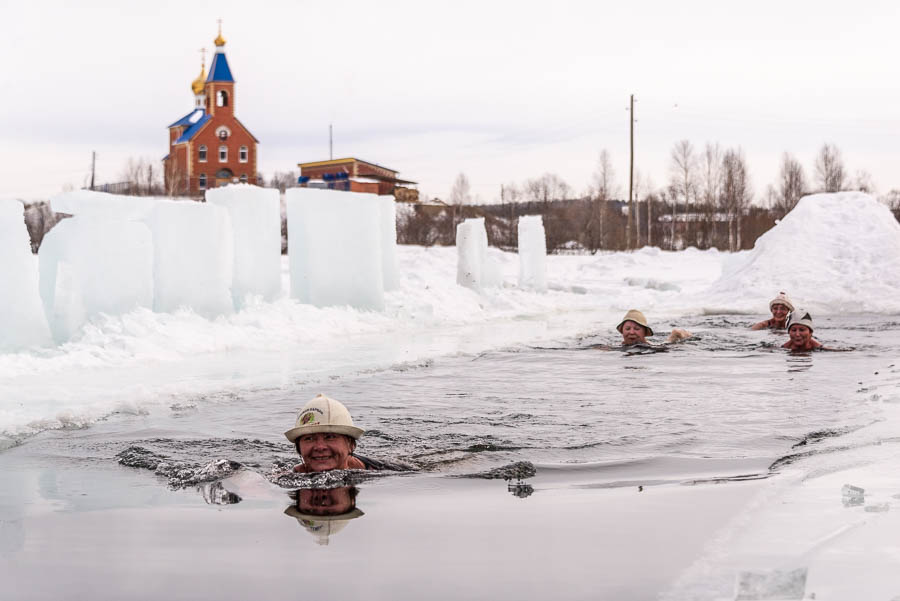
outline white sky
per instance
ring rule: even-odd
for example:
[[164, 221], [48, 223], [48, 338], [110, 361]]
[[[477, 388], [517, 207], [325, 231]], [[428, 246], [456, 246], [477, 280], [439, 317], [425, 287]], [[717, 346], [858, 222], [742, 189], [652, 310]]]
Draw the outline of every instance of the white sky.
[[669, 152], [676, 141], [687, 138], [700, 150], [707, 141], [744, 148], [758, 196], [775, 180], [782, 152], [792, 151], [812, 178], [813, 156], [825, 141], [839, 146], [850, 174], [864, 168], [872, 174], [879, 193], [900, 187], [897, 153], [900, 113], [896, 63], [900, 53], [900, 4], [888, 1], [696, 2], [538, 2], [318, 1], [212, 2], [42, 1], [0, 0], [0, 108], [0, 197], [45, 198], [69, 184], [81, 186], [89, 175], [91, 150], [98, 151], [97, 181], [119, 181], [127, 157], [161, 158], [168, 152], [166, 126], [193, 108], [190, 84], [199, 72], [201, 46], [212, 50], [218, 18], [222, 18], [228, 59], [237, 83], [236, 114], [261, 141], [259, 167], [264, 175], [294, 168], [298, 162], [328, 159], [328, 124], [334, 123], [334, 157], [354, 156], [396, 169], [429, 196], [446, 197], [458, 173], [465, 172], [481, 201], [498, 199], [501, 185], [555, 172], [580, 193], [590, 184], [600, 149], [609, 149], [620, 185], [626, 190], [628, 165], [628, 96], [636, 94], [636, 167], [659, 186], [668, 180]]

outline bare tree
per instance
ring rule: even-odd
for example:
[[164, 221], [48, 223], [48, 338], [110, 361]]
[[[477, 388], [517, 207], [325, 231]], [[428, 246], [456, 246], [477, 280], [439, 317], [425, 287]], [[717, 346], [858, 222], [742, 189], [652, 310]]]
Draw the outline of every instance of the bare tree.
[[529, 201], [545, 203], [568, 198], [571, 194], [571, 189], [569, 185], [556, 174], [546, 173], [538, 178], [529, 180], [525, 183], [524, 194]]
[[699, 199], [704, 216], [703, 247], [709, 248], [717, 242], [716, 221], [716, 213], [721, 202], [721, 185], [722, 151], [718, 143], [711, 143], [707, 142], [700, 158]]
[[804, 194], [807, 187], [804, 173], [801, 163], [790, 154], [785, 152], [782, 157], [777, 191], [777, 209], [783, 216], [793, 209]]
[[742, 247], [741, 230], [741, 218], [744, 211], [751, 203], [753, 195], [746, 160], [742, 150], [739, 148], [726, 150], [723, 156], [722, 167], [722, 191], [723, 205], [728, 215], [729, 235], [729, 250], [734, 251], [738, 250]]
[[471, 204], [472, 200], [470, 182], [464, 173], [460, 173], [455, 180], [451, 189], [449, 196], [449, 203], [452, 205], [462, 205]]
[[826, 143], [821, 148], [815, 160], [815, 165], [816, 183], [823, 192], [837, 192], [845, 189], [846, 179], [846, 175], [844, 166], [840, 151], [835, 145]]
[[587, 219], [583, 223], [582, 242], [592, 252], [603, 249], [606, 245], [606, 227], [608, 204], [618, 194], [619, 189], [615, 182], [615, 173], [608, 150], [604, 149], [599, 154], [597, 166], [593, 175], [593, 184], [589, 189], [587, 194], [589, 203]]
[[694, 148], [690, 141], [685, 139], [676, 143], [671, 152], [670, 171], [670, 187], [674, 194], [672, 201], [672, 249], [677, 248], [676, 237], [677, 205], [679, 197], [684, 203], [686, 207], [694, 197], [697, 185], [696, 178], [697, 163]]
[[519, 203], [522, 197], [522, 190], [514, 183], [510, 183], [501, 186], [501, 203]]
[[290, 170], [286, 171], [275, 171], [269, 181], [269, 187], [276, 188], [281, 192], [284, 192], [288, 188], [296, 185], [298, 181], [299, 175], [296, 170]]
[[870, 173], [863, 169], [861, 169], [856, 172], [852, 186], [852, 188], [869, 194], [876, 194], [876, 189], [873, 179]]

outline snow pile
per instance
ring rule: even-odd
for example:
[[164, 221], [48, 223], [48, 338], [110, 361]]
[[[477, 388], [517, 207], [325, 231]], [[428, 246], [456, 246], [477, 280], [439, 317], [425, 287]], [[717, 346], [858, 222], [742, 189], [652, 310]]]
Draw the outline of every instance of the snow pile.
[[547, 286], [546, 261], [546, 243], [545, 232], [541, 215], [520, 217], [518, 223], [518, 253], [520, 261], [519, 280], [519, 287], [541, 291], [546, 290]]
[[281, 233], [280, 208], [280, 197], [277, 189], [265, 188], [244, 184], [214, 188], [206, 191], [206, 203], [222, 207], [229, 212], [233, 234], [234, 251], [232, 294], [236, 308], [243, 306], [247, 295], [259, 295], [270, 302], [279, 295], [281, 286], [280, 275]]
[[396, 284], [395, 250], [396, 238], [386, 239], [385, 206], [378, 195], [306, 188], [290, 188], [286, 193], [291, 284], [291, 296], [303, 303], [309, 303], [318, 307], [347, 305], [360, 309], [382, 310], [384, 306], [385, 275], [387, 263], [392, 286]]
[[899, 312], [900, 306], [900, 226], [887, 208], [868, 195], [857, 192], [808, 195], [775, 227], [759, 238], [751, 251], [739, 253], [724, 265], [721, 277], [712, 285], [702, 301], [704, 307], [722, 310], [762, 312], [778, 291], [785, 290], [797, 306], [804, 306], [814, 313], [865, 312]]
[[18, 200], [0, 199], [0, 292], [0, 333], [0, 351], [5, 351], [50, 343], [50, 335], [37, 291], [38, 275], [34, 258], [31, 253], [29, 240], [24, 221], [24, 206]]

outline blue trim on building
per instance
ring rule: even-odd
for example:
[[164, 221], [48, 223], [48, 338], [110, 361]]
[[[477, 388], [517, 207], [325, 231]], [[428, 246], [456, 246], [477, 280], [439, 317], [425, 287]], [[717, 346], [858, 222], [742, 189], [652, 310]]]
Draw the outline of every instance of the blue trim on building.
[[190, 141], [199, 131], [212, 117], [210, 114], [205, 114], [202, 118], [184, 132], [174, 143], [177, 144]]
[[215, 52], [208, 76], [206, 81], [211, 82], [215, 81], [220, 82], [234, 82], [227, 60], [224, 53]]
[[189, 127], [195, 124], [190, 120], [198, 111], [201, 113], [205, 113], [204, 109], [198, 108], [193, 110], [183, 117], [175, 122], [168, 126], [169, 128], [179, 126], [187, 126]]

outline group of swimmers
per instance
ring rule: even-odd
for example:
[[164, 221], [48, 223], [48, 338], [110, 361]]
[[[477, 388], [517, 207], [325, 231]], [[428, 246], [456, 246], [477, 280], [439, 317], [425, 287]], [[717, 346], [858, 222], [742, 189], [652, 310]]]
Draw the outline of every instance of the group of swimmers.
[[[782, 348], [800, 352], [824, 348], [813, 336], [813, 325], [810, 313], [804, 309], [795, 309], [793, 304], [784, 292], [780, 292], [768, 305], [773, 317], [750, 326], [754, 330], [770, 329], [772, 330], [788, 330], [789, 340], [783, 344]], [[622, 346], [645, 345], [649, 344], [646, 338], [654, 333], [641, 310], [632, 309], [628, 311], [616, 328], [622, 336]], [[691, 337], [692, 333], [680, 328], [674, 328], [666, 340], [667, 344], [677, 342]]]
[[[285, 432], [286, 439], [293, 443], [303, 462], [294, 467], [294, 472], [311, 473], [342, 469], [408, 469], [408, 466], [394, 466], [355, 454], [357, 439], [364, 434], [364, 430], [354, 425], [350, 413], [342, 403], [321, 394], [310, 401], [300, 410], [294, 427]], [[790, 338], [782, 347], [794, 351], [808, 351], [824, 347], [812, 337], [813, 325], [809, 312], [803, 309], [795, 309], [793, 304], [783, 291], [768, 303], [772, 318], [753, 324], [752, 329], [787, 330]], [[654, 334], [643, 312], [633, 309], [627, 312], [616, 328], [622, 336], [622, 346], [648, 345], [647, 337]], [[665, 343], [674, 343], [693, 337], [689, 331], [675, 327], [667, 338]]]

